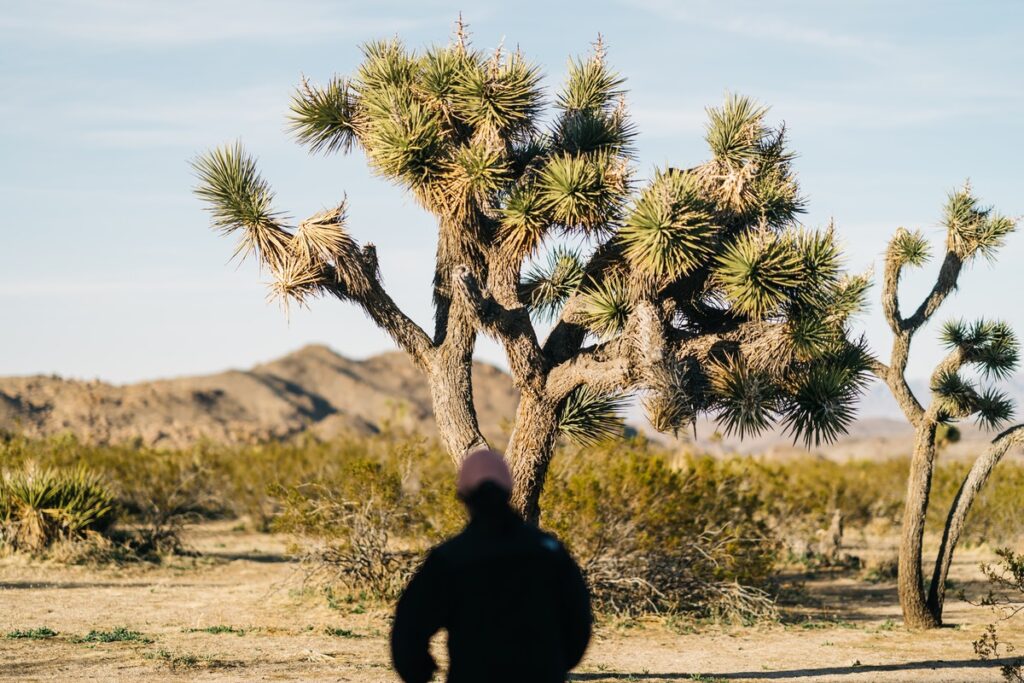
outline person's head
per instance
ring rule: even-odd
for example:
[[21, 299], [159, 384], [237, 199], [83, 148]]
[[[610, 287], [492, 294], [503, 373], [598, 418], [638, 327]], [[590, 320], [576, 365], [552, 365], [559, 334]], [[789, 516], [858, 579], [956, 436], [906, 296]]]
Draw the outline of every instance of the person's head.
[[463, 501], [472, 517], [482, 514], [492, 513], [507, 508], [512, 489], [512, 479], [510, 471], [501, 453], [488, 449], [473, 452], [465, 458], [459, 471], [456, 488], [458, 497]]

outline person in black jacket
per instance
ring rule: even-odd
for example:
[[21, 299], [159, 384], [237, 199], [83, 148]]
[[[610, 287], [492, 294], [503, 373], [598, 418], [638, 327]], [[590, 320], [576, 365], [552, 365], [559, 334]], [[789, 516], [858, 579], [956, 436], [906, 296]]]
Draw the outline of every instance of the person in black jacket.
[[441, 629], [447, 629], [449, 661], [447, 683], [562, 683], [580, 660], [590, 639], [592, 618], [589, 595], [580, 570], [560, 542], [526, 522], [508, 505], [513, 481], [502, 456], [494, 451], [478, 451], [467, 457], [459, 473], [457, 492], [469, 511], [470, 521], [461, 533], [433, 549], [409, 583], [397, 605], [391, 636], [391, 650], [395, 669], [405, 683], [424, 683], [431, 680], [437, 666], [429, 651], [429, 639]]

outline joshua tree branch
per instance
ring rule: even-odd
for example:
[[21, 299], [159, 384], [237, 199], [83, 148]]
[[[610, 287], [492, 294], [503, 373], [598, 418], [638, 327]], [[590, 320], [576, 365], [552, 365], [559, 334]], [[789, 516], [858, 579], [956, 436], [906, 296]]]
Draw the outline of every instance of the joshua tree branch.
[[936, 614], [942, 613], [948, 574], [952, 561], [953, 554], [964, 529], [967, 515], [970, 510], [977, 495], [984, 486], [995, 467], [1010, 448], [1024, 444], [1024, 425], [1017, 425], [1006, 430], [997, 436], [983, 454], [979, 456], [965, 478], [953, 501], [948, 515], [934, 569], [928, 597], [928, 606]]
[[627, 389], [635, 383], [635, 369], [629, 358], [623, 353], [621, 339], [611, 342], [588, 347], [579, 351], [576, 355], [552, 369], [548, 374], [546, 384], [546, 392], [548, 396], [557, 401], [565, 398], [568, 394], [581, 385], [586, 385], [601, 393], [609, 393]]
[[904, 328], [912, 333], [922, 326], [938, 309], [952, 290], [956, 288], [959, 275], [963, 265], [961, 257], [952, 251], [948, 251], [944, 259], [935, 283], [931, 291], [910, 318], [903, 321]]
[[903, 320], [900, 313], [898, 293], [899, 283], [902, 272], [903, 265], [893, 252], [891, 245], [887, 255], [883, 277], [883, 286], [882, 297], [883, 313], [890, 328], [895, 335], [900, 335], [903, 330]]
[[380, 279], [375, 247], [371, 244], [367, 244], [360, 250], [354, 252], [351, 256], [357, 259], [355, 271], [357, 277], [349, 278], [348, 284], [335, 275], [329, 289], [336, 297], [357, 303], [376, 324], [393, 338], [397, 344], [411, 356], [417, 366], [424, 370], [428, 367], [430, 356], [434, 349], [431, 340], [424, 330], [405, 314], [386, 291]]
[[925, 410], [914, 394], [906, 380], [905, 375], [913, 335], [934, 313], [955, 286], [961, 263], [958, 257], [951, 252], [947, 254], [931, 293], [909, 319], [904, 319], [900, 312], [898, 288], [903, 266], [890, 245], [883, 278], [882, 302], [884, 315], [894, 336], [889, 366], [876, 361], [872, 365], [872, 372], [886, 383], [889, 387], [908, 420], [916, 427], [925, 416]]
[[507, 309], [497, 302], [488, 291], [481, 289], [476, 279], [467, 266], [457, 266], [452, 273], [452, 281], [457, 295], [462, 298], [474, 313], [481, 327], [501, 342], [505, 348], [509, 361], [509, 365], [518, 388], [525, 391], [531, 391], [538, 395], [543, 392], [545, 373], [547, 366], [525, 307]]
[[[930, 381], [933, 387], [944, 375], [957, 372], [964, 365], [965, 353], [962, 348], [956, 347], [934, 368]], [[942, 407], [942, 403], [933, 388], [932, 393], [932, 400], [922, 419], [932, 422], [937, 421], [939, 413]]]

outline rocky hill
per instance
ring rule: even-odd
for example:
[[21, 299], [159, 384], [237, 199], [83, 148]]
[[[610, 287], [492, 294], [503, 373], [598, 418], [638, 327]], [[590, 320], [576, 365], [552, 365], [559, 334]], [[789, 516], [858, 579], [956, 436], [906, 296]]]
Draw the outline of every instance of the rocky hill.
[[[362, 361], [348, 359], [321, 345], [310, 345], [281, 358], [249, 369], [124, 385], [64, 379], [52, 376], [0, 377], [0, 430], [40, 437], [71, 433], [91, 443], [131, 443], [170, 448], [185, 446], [204, 438], [220, 442], [244, 443], [295, 435], [306, 431], [325, 438], [351, 432], [367, 434], [391, 427], [432, 435], [436, 433], [427, 386], [421, 374], [402, 352], [385, 353]], [[813, 449], [817, 453], [834, 459], [887, 457], [909, 453], [914, 435], [881, 385], [873, 387], [862, 401], [862, 416], [837, 443]], [[518, 397], [506, 372], [479, 362], [474, 367], [474, 394], [483, 435], [500, 447], [504, 445]], [[719, 434], [712, 420], [703, 417], [692, 431], [678, 436], [711, 453], [754, 453], [783, 458], [807, 452], [777, 430], [744, 440]], [[975, 456], [992, 436], [966, 423], [962, 441], [946, 450], [953, 458]], [[673, 442], [671, 437], [654, 433], [636, 404], [625, 416], [630, 424], [658, 441]]]
[[[246, 442], [285, 437], [307, 430], [326, 438], [342, 432], [374, 433], [389, 425], [432, 435], [435, 430], [427, 385], [419, 372], [403, 353], [386, 353], [361, 361], [347, 359], [324, 346], [313, 345], [245, 371], [233, 370], [211, 375], [161, 380], [125, 385], [42, 376], [0, 378], [0, 429], [36, 437], [72, 433], [90, 443], [134, 442], [157, 447], [181, 447], [204, 437], [215, 441]], [[507, 375], [493, 366], [477, 363], [474, 369], [474, 392], [482, 432], [497, 443], [504, 440], [503, 424], [514, 412], [518, 396]]]

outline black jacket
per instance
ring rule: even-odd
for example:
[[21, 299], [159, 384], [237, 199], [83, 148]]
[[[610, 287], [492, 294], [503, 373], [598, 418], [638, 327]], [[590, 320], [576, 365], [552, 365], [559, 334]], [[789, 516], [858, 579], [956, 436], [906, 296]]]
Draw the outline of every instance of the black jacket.
[[566, 680], [568, 671], [580, 661], [590, 637], [592, 617], [587, 589], [577, 566], [559, 541], [524, 522], [504, 504], [499, 511], [476, 515], [459, 535], [433, 549], [398, 601], [391, 637], [392, 658], [397, 672], [406, 683], [424, 683], [430, 680], [437, 666], [427, 650], [430, 637], [442, 628], [448, 630], [449, 683], [560, 683]]

